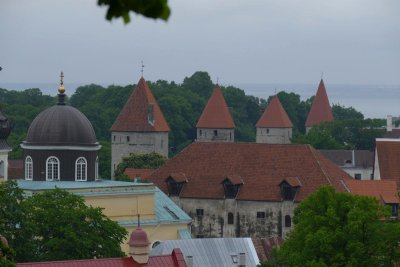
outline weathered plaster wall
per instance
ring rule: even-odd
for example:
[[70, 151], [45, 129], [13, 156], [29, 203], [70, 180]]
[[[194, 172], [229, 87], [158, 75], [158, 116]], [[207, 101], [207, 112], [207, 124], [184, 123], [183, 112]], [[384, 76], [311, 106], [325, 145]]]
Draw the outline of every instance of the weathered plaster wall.
[[197, 128], [197, 141], [205, 141], [226, 142], [234, 142], [234, 129], [221, 129], [201, 128]]
[[289, 144], [291, 143], [292, 133], [292, 128], [257, 128], [256, 141], [256, 143], [260, 143], [279, 144]]

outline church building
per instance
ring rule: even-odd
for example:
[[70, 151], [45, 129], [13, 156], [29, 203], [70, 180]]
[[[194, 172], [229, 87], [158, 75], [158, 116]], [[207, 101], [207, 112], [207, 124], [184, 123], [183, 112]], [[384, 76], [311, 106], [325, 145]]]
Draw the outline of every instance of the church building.
[[63, 75], [61, 72], [61, 82], [58, 91], [58, 103], [42, 112], [34, 119], [29, 128], [26, 139], [21, 145], [24, 152], [24, 171], [26, 180], [41, 181], [95, 181], [98, 177], [98, 152], [102, 146], [97, 142], [94, 130], [90, 122], [85, 115], [75, 108], [65, 104], [65, 89], [63, 83]]
[[217, 85], [211, 96], [198, 121], [196, 126], [197, 130], [197, 141], [214, 142], [234, 142], [234, 133], [235, 125], [233, 120], [229, 109], [226, 103], [221, 89], [219, 85]]
[[127, 101], [111, 128], [111, 148], [112, 152], [111, 159], [111, 173], [113, 175], [119, 163], [121, 163], [123, 157], [126, 157], [133, 153], [145, 154], [155, 152], [168, 158], [168, 134], [170, 129], [156, 100], [144, 78], [141, 77], [135, 89]]

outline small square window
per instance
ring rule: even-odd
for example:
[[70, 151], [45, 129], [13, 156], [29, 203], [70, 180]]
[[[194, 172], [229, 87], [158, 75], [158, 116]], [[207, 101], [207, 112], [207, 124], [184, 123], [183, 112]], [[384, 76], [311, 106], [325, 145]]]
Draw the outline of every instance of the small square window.
[[361, 174], [360, 173], [356, 173], [354, 176], [356, 180], [361, 180]]
[[257, 219], [265, 219], [266, 217], [266, 213], [264, 212], [257, 212]]
[[128, 142], [130, 142], [130, 136], [126, 136], [127, 143]]
[[214, 130], [214, 136], [218, 136], [218, 131], [216, 130]]

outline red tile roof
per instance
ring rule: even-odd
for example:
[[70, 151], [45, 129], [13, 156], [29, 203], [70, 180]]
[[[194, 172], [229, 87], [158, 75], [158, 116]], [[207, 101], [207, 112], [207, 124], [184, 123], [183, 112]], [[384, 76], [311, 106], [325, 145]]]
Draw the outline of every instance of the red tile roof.
[[224, 191], [221, 183], [226, 177], [234, 174], [240, 176], [244, 182], [240, 187], [237, 199], [242, 200], [281, 201], [280, 184], [282, 180], [297, 177], [301, 186], [296, 197], [296, 201], [302, 200], [311, 193], [317, 190], [321, 185], [330, 184], [340, 191], [346, 191], [341, 181], [343, 179], [353, 179], [332, 162], [323, 157], [320, 153], [309, 145], [287, 144], [225, 143], [209, 143], [197, 142], [191, 144], [163, 166], [157, 169], [148, 179], [157, 184], [164, 192], [169, 193], [165, 180], [172, 173], [181, 172], [185, 174], [188, 180], [180, 195], [181, 198], [201, 198], [224, 199]]
[[329, 101], [324, 84], [323, 80], [321, 79], [316, 95], [314, 99], [309, 113], [306, 121], [305, 126], [309, 127], [320, 124], [319, 123], [332, 121], [334, 119]]
[[201, 115], [197, 123], [196, 128], [207, 128], [228, 129], [235, 128], [235, 125], [228, 107], [225, 101], [221, 88], [217, 85]]
[[358, 195], [375, 197], [379, 201], [388, 204], [399, 203], [399, 197], [397, 191], [397, 185], [396, 181], [392, 180], [346, 180], [345, 183], [351, 193]]
[[171, 173], [170, 176], [175, 182], [186, 182], [188, 181], [186, 175], [183, 173]]
[[150, 256], [148, 262], [144, 264], [140, 264], [135, 261], [132, 257], [120, 258], [96, 259], [72, 260], [59, 261], [39, 262], [21, 263], [17, 263], [17, 267], [186, 267], [182, 252], [179, 248], [175, 248], [170, 255], [156, 256]]
[[282, 105], [277, 95], [275, 95], [272, 99], [268, 106], [257, 123], [256, 126], [258, 128], [291, 128], [294, 126], [293, 125]]
[[154, 172], [154, 169], [142, 169], [130, 168], [126, 168], [124, 172], [124, 174], [128, 176], [131, 179], [140, 178], [146, 180], [149, 175], [153, 172]]
[[[157, 102], [143, 77], [139, 81], [136, 88], [128, 99], [126, 103], [112, 126], [111, 131], [116, 132], [168, 132], [170, 129], [165, 119]], [[153, 105], [154, 119], [154, 126], [149, 121], [149, 112], [151, 104]]]
[[301, 184], [300, 180], [296, 177], [290, 177], [283, 179], [283, 181], [281, 182], [286, 181], [290, 186], [294, 187], [298, 187], [302, 185]]
[[400, 139], [376, 139], [376, 151], [378, 159], [379, 168], [380, 176], [382, 180], [386, 179], [395, 180], [400, 187]]
[[72, 260], [58, 261], [38, 262], [22, 263], [17, 263], [17, 267], [141, 267], [142, 265], [133, 260], [130, 256], [125, 258], [117, 258], [95, 259]]
[[272, 253], [274, 248], [278, 248], [282, 245], [284, 241], [283, 238], [279, 237], [272, 237], [270, 238], [252, 238], [252, 241], [254, 245], [257, 255], [260, 261], [260, 262], [264, 262], [268, 260], [272, 260], [274, 258], [273, 257]]

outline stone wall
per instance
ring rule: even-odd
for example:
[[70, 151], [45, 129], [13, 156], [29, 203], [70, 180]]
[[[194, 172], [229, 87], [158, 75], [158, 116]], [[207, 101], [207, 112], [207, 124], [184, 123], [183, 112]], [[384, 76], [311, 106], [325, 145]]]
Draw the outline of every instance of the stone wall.
[[256, 141], [256, 143], [260, 143], [279, 144], [289, 144], [291, 143], [292, 133], [292, 128], [257, 128]]
[[[243, 201], [232, 199], [217, 200], [215, 199], [196, 199], [171, 197], [193, 220], [191, 232], [193, 237], [275, 237], [279, 236], [284, 237], [292, 229], [293, 225], [291, 220], [291, 227], [285, 227], [285, 216], [289, 215], [292, 220], [294, 208], [297, 204], [290, 201], [275, 202], [255, 201]], [[233, 222], [228, 222], [228, 213], [232, 213], [233, 217]]]
[[164, 156], [168, 158], [168, 132], [112, 132], [111, 139], [111, 170], [112, 176], [119, 163], [121, 163], [123, 157], [127, 157], [132, 153], [145, 154], [155, 152]]
[[197, 128], [197, 140], [195, 141], [206, 141], [211, 142], [209, 141], [220, 142], [234, 142], [234, 129], [221, 129], [201, 128]]

